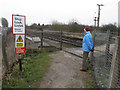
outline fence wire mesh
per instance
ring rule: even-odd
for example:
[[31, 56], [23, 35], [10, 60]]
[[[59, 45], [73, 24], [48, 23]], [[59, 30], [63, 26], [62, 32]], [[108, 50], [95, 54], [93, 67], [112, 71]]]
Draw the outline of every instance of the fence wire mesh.
[[[114, 85], [115, 88], [120, 86], [120, 78], [118, 79], [117, 79], [118, 77], [118, 73], [119, 75], [120, 71], [114, 69], [118, 69], [118, 67], [120, 63], [120, 61], [119, 63], [116, 59], [115, 62], [113, 70], [112, 68], [111, 68], [113, 64], [113, 60], [114, 56], [113, 54], [116, 52], [115, 48], [117, 43], [115, 42], [117, 38], [118, 33], [116, 32], [110, 32], [108, 29], [108, 31], [100, 33], [99, 31], [96, 31], [95, 36], [95, 41], [94, 56], [93, 64], [95, 76], [98, 87], [108, 88], [110, 84], [111, 80], [110, 81], [110, 76], [112, 79], [112, 83], [113, 85], [113, 81], [117, 82], [115, 83], [118, 85]], [[115, 74], [111, 76], [112, 71], [113, 72], [115, 73], [112, 74]], [[116, 80], [113, 80], [113, 78], [115, 78], [114, 79]], [[116, 55], [120, 55], [120, 54], [118, 54]], [[118, 72], [115, 72], [116, 70]], [[120, 53], [120, 51], [118, 52], [119, 53]], [[118, 51], [118, 48], [117, 49]]]
[[116, 42], [115, 51], [113, 56], [111, 69], [110, 80], [109, 87], [114, 88], [120, 88], [120, 37], [117, 37]]
[[2, 31], [1, 33], [2, 28], [0, 26], [0, 89], [2, 89]]

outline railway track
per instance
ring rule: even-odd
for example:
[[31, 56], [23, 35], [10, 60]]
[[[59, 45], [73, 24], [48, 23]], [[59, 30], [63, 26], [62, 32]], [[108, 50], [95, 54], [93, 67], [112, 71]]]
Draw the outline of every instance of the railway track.
[[48, 39], [60, 42], [62, 41], [62, 43], [64, 43], [72, 45], [79, 47], [81, 47], [82, 43], [82, 39], [69, 37], [67, 36], [62, 36], [62, 40], [60, 39], [60, 35], [53, 35], [51, 34], [45, 35], [43, 33], [43, 37]]
[[[62, 35], [62, 39], [61, 41], [60, 34], [59, 32], [55, 33], [51, 32], [53, 33], [49, 32], [43, 32], [43, 38], [53, 40], [59, 42], [63, 41], [62, 42], [62, 43], [69, 44], [77, 47], [81, 47], [82, 45], [82, 39], [80, 38], [71, 37]], [[31, 32], [27, 33], [28, 36], [35, 37], [40, 37], [40, 32]]]

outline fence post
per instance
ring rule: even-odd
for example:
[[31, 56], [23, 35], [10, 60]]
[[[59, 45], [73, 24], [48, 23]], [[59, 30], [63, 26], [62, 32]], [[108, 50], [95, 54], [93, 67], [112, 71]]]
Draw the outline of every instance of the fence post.
[[[109, 85], [108, 86], [109, 86], [109, 88], [117, 88], [118, 79], [120, 78], [119, 76], [119, 70], [120, 68], [119, 68], [120, 67], [119, 64], [120, 64], [119, 60], [120, 61], [119, 59], [120, 59], [120, 55], [119, 54], [120, 54], [120, 37], [118, 37], [116, 38], [115, 44], [117, 44], [115, 45], [115, 49], [114, 49], [115, 50], [113, 55], [113, 58], [112, 58], [112, 64], [111, 63], [110, 78], [109, 78]], [[120, 82], [120, 81], [119, 81]], [[120, 84], [120, 83], [119, 84]]]
[[8, 69], [8, 63], [6, 50], [6, 38], [5, 33], [7, 32], [3, 26], [2, 28], [2, 50], [3, 60], [5, 64], [7, 71]]
[[118, 51], [117, 55], [118, 67], [118, 85], [117, 88], [119, 86], [120, 89], [120, 36], [118, 36]]
[[62, 30], [60, 30], [60, 50], [62, 50]]
[[107, 38], [106, 42], [107, 40], [106, 45], [106, 49], [105, 54], [106, 52], [106, 57], [105, 66], [108, 65], [110, 65], [110, 62], [108, 61], [109, 59], [109, 55], [110, 45], [110, 41], [111, 37], [110, 30], [107, 30]]
[[1, 51], [0, 56], [1, 56], [0, 59], [0, 90], [2, 90], [2, 58], [3, 60], [2, 53], [2, 37], [1, 26], [0, 28], [0, 34], [1, 32], [0, 37], [0, 53]]
[[93, 52], [90, 52], [90, 62], [93, 66], [93, 60], [94, 50], [95, 44], [95, 40], [96, 28], [92, 33], [93, 45]]
[[40, 49], [42, 50], [43, 46], [43, 30], [44, 29], [40, 28], [41, 29], [41, 33], [40, 37], [41, 41]]

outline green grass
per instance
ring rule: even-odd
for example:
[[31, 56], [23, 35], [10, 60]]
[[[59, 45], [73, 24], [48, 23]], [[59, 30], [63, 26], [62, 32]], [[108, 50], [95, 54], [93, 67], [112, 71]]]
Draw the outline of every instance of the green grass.
[[[94, 80], [90, 79], [92, 80], [88, 80], [86, 86], [86, 88], [96, 88], [97, 87]], [[88, 74], [92, 76], [93, 78], [94, 76], [94, 74], [93, 67], [90, 63], [89, 66]]]
[[93, 76], [94, 74], [95, 73], [91, 70], [89, 70], [88, 73]]
[[48, 68], [50, 65], [51, 59], [52, 61], [51, 57], [47, 56], [52, 52], [47, 52], [39, 53], [39, 51], [32, 51], [35, 53], [27, 53], [27, 55], [23, 61], [22, 59], [22, 72], [19, 71], [19, 66], [18, 64], [13, 68], [12, 75], [8, 75], [4, 81], [3, 79], [3, 88], [39, 88], [40, 84], [40, 83], [42, 79], [45, 74], [46, 71], [47, 73]]
[[96, 88], [96, 86], [93, 80], [91, 80], [87, 81], [86, 89], [87, 88]]
[[88, 67], [89, 68], [88, 72], [92, 77], [94, 74], [93, 67], [90, 63]]

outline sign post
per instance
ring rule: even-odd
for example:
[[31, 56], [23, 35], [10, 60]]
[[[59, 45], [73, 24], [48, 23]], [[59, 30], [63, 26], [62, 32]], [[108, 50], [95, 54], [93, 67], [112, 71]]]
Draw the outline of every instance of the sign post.
[[21, 54], [25, 53], [25, 41], [26, 27], [26, 17], [22, 15], [14, 15], [13, 13], [12, 18], [12, 34], [15, 35], [15, 54], [19, 54], [18, 61], [19, 59], [19, 68], [21, 72], [22, 70], [22, 60], [21, 62], [22, 58]]
[[22, 57], [20, 53], [19, 55], [19, 59], [18, 57], [19, 65], [19, 70], [22, 71], [22, 61], [21, 63]]

